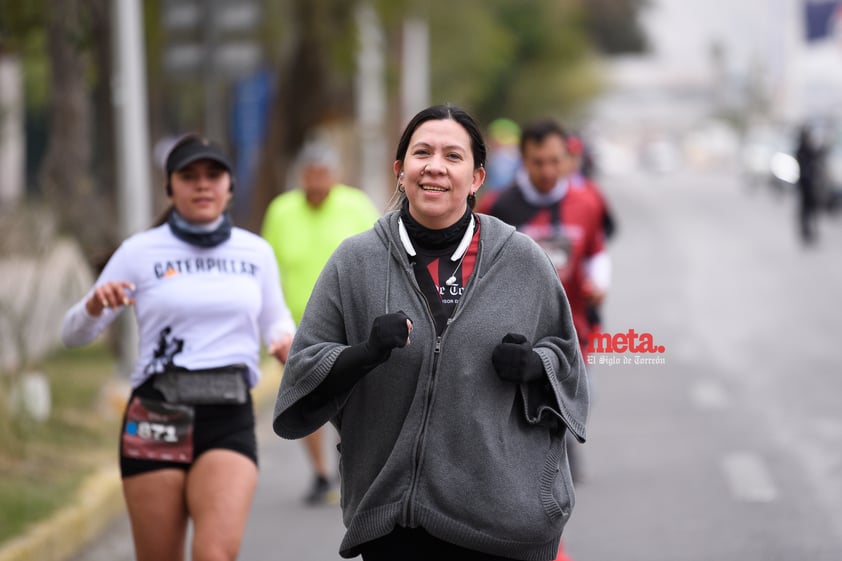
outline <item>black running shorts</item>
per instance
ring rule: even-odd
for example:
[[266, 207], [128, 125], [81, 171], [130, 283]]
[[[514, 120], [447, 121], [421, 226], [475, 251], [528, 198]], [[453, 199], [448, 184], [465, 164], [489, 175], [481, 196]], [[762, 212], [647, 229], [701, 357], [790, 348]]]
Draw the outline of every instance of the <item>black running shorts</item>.
[[[255, 417], [250, 391], [246, 403], [231, 405], [194, 405], [193, 443], [193, 462], [203, 453], [212, 449], [226, 449], [240, 453], [258, 464], [255, 428]], [[125, 454], [122, 436], [127, 429], [125, 413], [121, 429], [120, 448], [120, 469], [123, 478], [151, 471], [168, 468], [188, 470], [193, 463], [144, 459], [129, 457]], [[163, 401], [163, 395], [152, 386], [152, 377], [131, 392], [129, 403], [136, 397], [151, 400]]]

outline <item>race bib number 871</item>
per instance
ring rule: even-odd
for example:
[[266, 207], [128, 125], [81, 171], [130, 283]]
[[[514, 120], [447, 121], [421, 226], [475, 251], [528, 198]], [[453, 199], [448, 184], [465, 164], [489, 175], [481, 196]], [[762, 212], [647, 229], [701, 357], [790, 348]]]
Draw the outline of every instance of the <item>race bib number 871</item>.
[[122, 436], [122, 455], [129, 458], [190, 463], [193, 457], [194, 410], [192, 406], [174, 404], [142, 398], [135, 396], [128, 406], [125, 425]]

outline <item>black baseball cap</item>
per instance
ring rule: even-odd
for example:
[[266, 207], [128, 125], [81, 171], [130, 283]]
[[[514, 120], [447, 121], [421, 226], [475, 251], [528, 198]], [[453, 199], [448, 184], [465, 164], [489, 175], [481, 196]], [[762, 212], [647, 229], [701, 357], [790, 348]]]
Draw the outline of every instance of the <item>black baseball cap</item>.
[[227, 157], [219, 147], [203, 137], [196, 135], [189, 135], [178, 142], [169, 153], [165, 164], [166, 172], [168, 177], [173, 173], [184, 168], [190, 164], [199, 160], [206, 159], [216, 162], [222, 166], [230, 173], [232, 172], [232, 167]]

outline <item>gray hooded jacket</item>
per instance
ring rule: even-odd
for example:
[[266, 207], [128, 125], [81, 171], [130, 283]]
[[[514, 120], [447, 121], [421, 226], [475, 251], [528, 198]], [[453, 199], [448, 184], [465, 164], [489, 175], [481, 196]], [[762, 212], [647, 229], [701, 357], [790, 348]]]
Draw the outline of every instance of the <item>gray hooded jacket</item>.
[[[339, 551], [343, 557], [355, 557], [361, 544], [389, 533], [395, 526], [422, 527], [439, 538], [470, 549], [518, 559], [541, 561], [553, 559], [575, 500], [563, 437], [567, 428], [583, 443], [589, 402], [587, 377], [566, 297], [553, 265], [535, 242], [494, 217], [479, 215], [480, 243], [476, 266], [445, 332], [437, 338], [434, 321], [398, 235], [398, 212], [391, 212], [379, 220], [371, 230], [346, 240], [331, 257], [317, 282], [293, 342], [275, 406], [274, 431], [283, 438], [301, 438], [331, 420], [340, 434], [341, 503], [347, 532]], [[410, 345], [393, 350], [389, 359], [367, 374], [347, 393], [327, 403], [312, 401], [310, 394], [329, 373], [338, 355], [348, 346], [366, 341], [376, 316], [402, 310], [414, 321]], [[547, 381], [518, 385], [498, 378], [491, 361], [493, 348], [510, 332], [525, 335], [543, 361]]]

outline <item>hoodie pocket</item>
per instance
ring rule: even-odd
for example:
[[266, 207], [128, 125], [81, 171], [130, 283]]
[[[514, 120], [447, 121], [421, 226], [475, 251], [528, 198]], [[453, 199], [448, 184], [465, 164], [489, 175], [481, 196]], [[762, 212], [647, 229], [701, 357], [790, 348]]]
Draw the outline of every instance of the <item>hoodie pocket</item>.
[[541, 501], [545, 514], [552, 520], [569, 517], [575, 502], [575, 494], [565, 446], [563, 431], [561, 436], [553, 439], [547, 454], [541, 475], [540, 494]]

